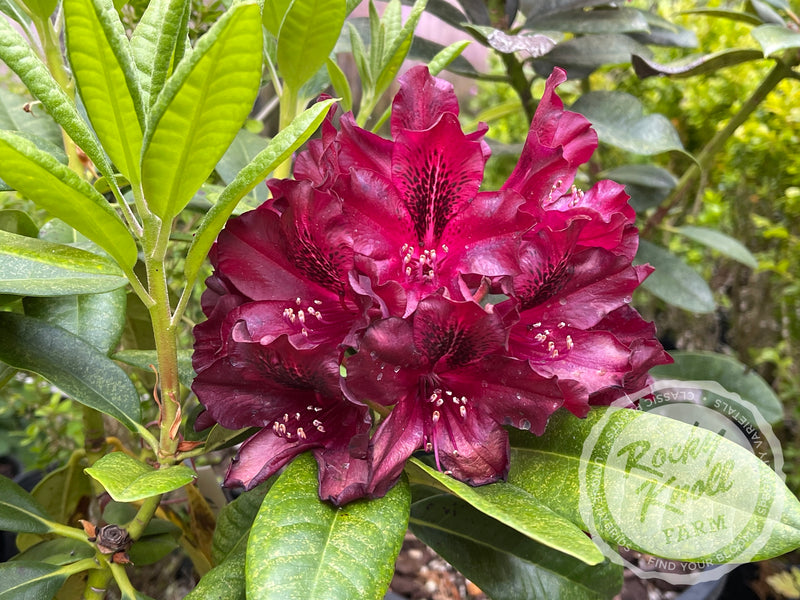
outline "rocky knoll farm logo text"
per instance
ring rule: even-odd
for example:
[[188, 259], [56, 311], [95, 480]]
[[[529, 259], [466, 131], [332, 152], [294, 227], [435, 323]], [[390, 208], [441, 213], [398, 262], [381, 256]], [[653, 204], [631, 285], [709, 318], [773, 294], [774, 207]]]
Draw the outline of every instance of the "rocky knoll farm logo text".
[[[660, 577], [679, 584], [715, 579], [739, 563], [751, 560], [765, 545], [784, 504], [772, 467], [780, 473], [781, 461], [780, 449], [769, 427], [752, 405], [713, 382], [658, 381], [635, 397], [630, 397], [601, 413], [584, 445], [580, 469], [581, 514], [595, 541], [612, 561], [624, 563], [641, 577]], [[653, 557], [645, 570], [621, 557], [616, 546], [628, 549], [646, 548]], [[634, 402], [639, 410], [628, 409]]]

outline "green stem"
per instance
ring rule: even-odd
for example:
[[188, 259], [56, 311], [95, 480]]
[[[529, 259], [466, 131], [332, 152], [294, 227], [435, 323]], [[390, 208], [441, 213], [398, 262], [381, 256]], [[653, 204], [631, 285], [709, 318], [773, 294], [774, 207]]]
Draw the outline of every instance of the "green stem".
[[115, 563], [110, 563], [110, 570], [118, 586], [121, 593], [121, 598], [124, 600], [136, 600], [136, 590], [132, 585], [123, 566]]
[[531, 85], [524, 73], [522, 63], [516, 59], [515, 54], [507, 54], [499, 53], [504, 64], [508, 77], [509, 83], [516, 92], [519, 97], [528, 122], [532, 122], [536, 107], [536, 103], [531, 92]]
[[126, 529], [132, 540], [136, 541], [140, 538], [148, 524], [155, 514], [161, 499], [161, 495], [157, 495], [148, 498], [143, 501], [135, 517], [127, 524]]
[[696, 157], [696, 161], [682, 175], [669, 197], [647, 221], [640, 234], [644, 237], [660, 224], [670, 211], [685, 199], [691, 187], [700, 176], [711, 164], [714, 157], [723, 147], [727, 141], [764, 100], [769, 93], [792, 71], [782, 63], [777, 63], [757, 88], [722, 129], [717, 132]]
[[104, 568], [94, 569], [89, 572], [88, 578], [84, 589], [83, 600], [103, 600], [106, 596], [107, 587], [112, 575], [110, 570], [107, 566]]
[[[288, 127], [298, 113], [299, 101], [297, 93], [291, 86], [284, 84], [282, 93], [280, 97], [280, 113], [279, 122], [280, 132]], [[292, 157], [290, 156], [274, 170], [274, 177], [282, 179], [291, 177]]]

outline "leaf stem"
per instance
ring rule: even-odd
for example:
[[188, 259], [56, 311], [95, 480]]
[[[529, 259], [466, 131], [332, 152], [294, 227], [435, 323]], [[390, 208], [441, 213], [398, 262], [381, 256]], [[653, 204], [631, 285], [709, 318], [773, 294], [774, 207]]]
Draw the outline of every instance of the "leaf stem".
[[[285, 84], [280, 99], [280, 106], [279, 129], [281, 131], [287, 129], [298, 113], [299, 103], [299, 98], [296, 90], [291, 86]], [[292, 158], [290, 155], [286, 160], [275, 168], [273, 176], [282, 179], [291, 177]]]

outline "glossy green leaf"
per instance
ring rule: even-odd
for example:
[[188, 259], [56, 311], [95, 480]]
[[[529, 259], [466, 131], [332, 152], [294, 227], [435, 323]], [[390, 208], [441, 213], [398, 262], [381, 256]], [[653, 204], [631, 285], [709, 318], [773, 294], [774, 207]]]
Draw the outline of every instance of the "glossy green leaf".
[[0, 178], [54, 216], [58, 217], [104, 249], [123, 267], [132, 268], [137, 259], [137, 247], [126, 226], [104, 198], [91, 185], [54, 158], [38, 149], [29, 141], [13, 133], [0, 131]]
[[48, 600], [53, 597], [69, 575], [58, 566], [45, 563], [16, 561], [0, 564], [0, 600]]
[[0, 210], [0, 230], [10, 233], [33, 238], [37, 237], [39, 231], [37, 226], [29, 215], [21, 210], [11, 209]]
[[394, 80], [410, 50], [416, 27], [425, 9], [427, 0], [417, 0], [399, 32], [392, 39], [388, 39], [385, 47], [380, 65], [373, 65], [376, 74], [375, 87], [376, 96], [382, 94]]
[[760, 0], [749, 0], [748, 4], [756, 13], [763, 23], [776, 25], [779, 27], [784, 27], [785, 23], [781, 15], [770, 6], [771, 2], [763, 2]]
[[328, 57], [326, 64], [328, 74], [335, 93], [341, 98], [341, 106], [344, 111], [351, 111], [353, 106], [352, 101], [352, 91], [347, 77], [337, 63]]
[[183, 209], [209, 175], [236, 135], [252, 107], [260, 85], [262, 33], [258, 6], [254, 4], [237, 4], [224, 14], [199, 41], [191, 56], [180, 63], [153, 106], [144, 143], [145, 147], [142, 160], [142, 176], [145, 195], [150, 209], [163, 219], [171, 219]]
[[110, 0], [63, 0], [63, 8], [67, 41], [67, 50], [73, 74], [87, 113], [96, 134], [117, 169], [129, 180], [135, 182], [139, 181], [139, 166], [144, 124], [144, 110], [129, 43], [118, 14]]
[[137, 429], [140, 418], [140, 407], [139, 398], [135, 388], [124, 372], [111, 360], [75, 335], [61, 328], [26, 316], [10, 313], [0, 313], [0, 331], [4, 332], [0, 339], [0, 360], [18, 369], [35, 372], [43, 376], [69, 396], [81, 403], [114, 417], [133, 432]]
[[[770, 467], [745, 448], [710, 431], [655, 414], [630, 409], [598, 408], [581, 420], [563, 410], [553, 415], [544, 436], [538, 437], [522, 432], [511, 431], [512, 459], [509, 481], [524, 488], [545, 504], [582, 527], [597, 531], [603, 539], [660, 556], [681, 560], [697, 560], [722, 556], [730, 560], [738, 558], [727, 551], [741, 543], [741, 549], [751, 552], [743, 559], [759, 560], [787, 552], [800, 544], [800, 504]], [[696, 523], [706, 524], [712, 516], [718, 523], [714, 529], [706, 528], [705, 535], [679, 535], [681, 525], [694, 529]]]
[[684, 28], [662, 17], [653, 11], [641, 11], [647, 23], [649, 31], [644, 33], [640, 32], [633, 32], [627, 35], [642, 44], [649, 45], [656, 45], [683, 48], [696, 48], [698, 45], [696, 34], [692, 30]]
[[640, 11], [632, 8], [622, 7], [606, 8], [606, 7], [587, 11], [581, 8], [555, 13], [543, 18], [530, 19], [525, 23], [526, 28], [541, 31], [556, 31], [569, 32], [577, 34], [591, 34], [620, 33], [642, 31], [648, 31], [647, 22]]
[[338, 38], [345, 18], [345, 0], [293, 0], [281, 24], [278, 39], [277, 59], [279, 71], [286, 85], [296, 91], [324, 65]]
[[40, 562], [56, 565], [68, 564], [81, 559], [94, 557], [95, 551], [92, 545], [75, 539], [59, 537], [40, 542], [13, 557], [11, 561]]
[[272, 484], [272, 478], [249, 491], [245, 492], [221, 510], [218, 519], [212, 542], [212, 558], [215, 564], [220, 564], [224, 562], [238, 554], [244, 555], [251, 527]]
[[29, 104], [30, 98], [17, 95], [4, 88], [0, 88], [0, 129], [24, 132], [32, 136], [31, 140], [41, 139], [45, 140], [63, 152], [63, 138], [60, 128], [42, 108], [36, 107], [25, 110], [27, 104]]
[[772, 424], [778, 423], [783, 417], [783, 406], [774, 391], [764, 379], [746, 365], [730, 356], [708, 352], [684, 352], [676, 351], [671, 353], [675, 363], [667, 365], [658, 365], [651, 370], [653, 376], [659, 379], [704, 380], [716, 381], [727, 390], [735, 393], [755, 406], [766, 421]]
[[216, 237], [240, 200], [267, 177], [271, 171], [285, 160], [311, 136], [325, 117], [333, 101], [328, 100], [317, 103], [296, 117], [289, 126], [277, 134], [270, 142], [268, 146], [253, 159], [221, 193], [216, 203], [206, 214], [197, 229], [185, 262], [185, 274], [188, 282], [193, 283]]
[[[237, 134], [233, 142], [218, 163], [215, 169], [225, 185], [230, 184], [236, 177], [240, 171], [253, 161], [258, 154], [268, 146], [269, 140], [246, 129], [242, 129]], [[259, 185], [249, 192], [239, 208], [247, 207], [251, 208], [260, 205], [268, 198], [268, 190], [265, 184]]]
[[10, 17], [22, 25], [27, 26], [31, 21], [30, 17], [25, 13], [18, 3], [14, 0], [0, 0], [0, 12]]
[[58, 3], [58, 0], [22, 0], [23, 4], [27, 7], [34, 16], [42, 20], [46, 20], [50, 18]]
[[28, 43], [5, 19], [0, 19], [0, 59], [12, 70], [16, 73], [28, 89], [42, 104], [50, 115], [69, 135], [72, 140], [85, 152], [102, 174], [110, 177], [113, 173], [105, 153], [90, 129], [80, 116], [74, 103], [53, 78], [48, 69]]
[[630, 64], [631, 55], [649, 56], [651, 52], [647, 47], [633, 40], [630, 36], [619, 34], [599, 34], [576, 37], [557, 44], [550, 52], [534, 61], [534, 67], [539, 75], [549, 75], [555, 66], [560, 66], [566, 70], [570, 78], [584, 78], [603, 65]]
[[456, 42], [444, 48], [433, 57], [428, 64], [428, 68], [430, 73], [435, 76], [445, 69], [458, 58], [459, 58], [465, 49], [470, 45], [470, 41], [466, 40], [464, 41]]
[[659, 205], [669, 194], [672, 189], [677, 185], [677, 178], [665, 169], [649, 164], [631, 164], [604, 171], [597, 176], [600, 178], [609, 179], [625, 185], [625, 191], [629, 194], [631, 206], [638, 212], [642, 212]]
[[151, 106], [164, 86], [171, 69], [176, 42], [181, 31], [181, 26], [188, 3], [183, 0], [151, 0], [131, 36], [130, 45], [140, 84], [142, 101], [145, 107]]
[[35, 296], [58, 296], [104, 292], [117, 289], [127, 285], [127, 280], [119, 269], [113, 262], [87, 251], [60, 244], [0, 231], [0, 293]]
[[[141, 369], [152, 374], [151, 364], [158, 370], [158, 362], [156, 350], [123, 350], [112, 355], [113, 359]], [[192, 350], [178, 350], [178, 375], [181, 384], [188, 388], [191, 387], [195, 374], [192, 365]]]
[[213, 568], [203, 576], [194, 589], [183, 600], [218, 600], [223, 598], [227, 600], [246, 600], [245, 582], [246, 574], [246, 561], [244, 551], [218, 565]]
[[478, 510], [508, 527], [544, 545], [574, 557], [587, 564], [594, 565], [603, 562], [604, 558], [600, 551], [581, 529], [537, 501], [535, 497], [524, 490], [512, 484], [503, 482], [477, 487], [472, 487], [435, 470], [413, 457], [406, 466], [412, 481], [426, 483], [416, 473], [420, 471], [426, 476], [445, 488]]
[[51, 516], [58, 522], [78, 527], [79, 525], [74, 517], [82, 502], [86, 502], [85, 507], [94, 495], [89, 478], [85, 473], [81, 462], [77, 460], [70, 460], [67, 464], [45, 475], [30, 493]]
[[194, 481], [196, 475], [192, 469], [183, 465], [155, 469], [133, 458], [122, 452], [113, 452], [104, 456], [90, 467], [86, 469], [87, 473], [102, 485], [113, 499], [119, 502], [132, 502], [176, 490]]
[[582, 114], [591, 121], [592, 125], [597, 131], [600, 141], [630, 152], [645, 155], [651, 155], [673, 150], [683, 151], [683, 146], [673, 125], [664, 115], [658, 114], [645, 115], [641, 102], [631, 94], [609, 91], [597, 91], [582, 95], [570, 108]]
[[122, 288], [107, 293], [45, 298], [30, 297], [23, 299], [25, 314], [59, 326], [76, 335], [107, 356], [117, 345], [124, 329], [126, 316], [127, 291]]
[[493, 520], [464, 501], [449, 495], [439, 495], [415, 503], [412, 507], [410, 522], [412, 532], [479, 587], [494, 600], [519, 600], [525, 598], [568, 598], [572, 600], [593, 600], [610, 599], [619, 593], [622, 585], [622, 568], [608, 561], [597, 566], [588, 566], [547, 546], [539, 544], [500, 522]]
[[679, 258], [667, 250], [645, 240], [640, 240], [638, 251], [634, 263], [639, 264], [650, 263], [656, 270], [643, 282], [642, 287], [667, 303], [692, 312], [701, 313], [712, 312], [716, 306], [712, 293], [707, 283], [698, 273]]
[[642, 79], [657, 75], [665, 75], [677, 78], [690, 77], [707, 73], [712, 73], [724, 68], [763, 58], [762, 52], [754, 49], [728, 49], [705, 55], [691, 55], [667, 64], [661, 64], [647, 58], [636, 55], [632, 57], [632, 64], [638, 77]]
[[358, 598], [365, 600], [378, 600], [383, 597], [393, 575], [393, 564], [400, 549], [407, 524], [410, 502], [408, 483], [401, 481], [381, 499], [356, 501], [339, 508], [319, 500], [316, 461], [309, 453], [296, 458], [270, 489], [254, 522], [248, 543], [246, 569], [247, 596], [251, 598], [289, 600]]
[[778, 25], [763, 25], [752, 30], [751, 33], [762, 48], [764, 56], [770, 56], [788, 49], [800, 48], [800, 33]]
[[40, 504], [27, 492], [7, 477], [0, 477], [0, 530], [43, 534], [51, 531], [51, 518]]
[[758, 261], [748, 249], [739, 241], [717, 230], [708, 228], [691, 226], [684, 226], [676, 229], [677, 232], [704, 245], [717, 251], [753, 269], [758, 268]]
[[759, 25], [763, 23], [759, 18], [750, 13], [733, 10], [717, 8], [699, 8], [679, 12], [682, 15], [697, 15], [718, 18], [722, 18], [734, 21], [738, 21], [752, 25]]

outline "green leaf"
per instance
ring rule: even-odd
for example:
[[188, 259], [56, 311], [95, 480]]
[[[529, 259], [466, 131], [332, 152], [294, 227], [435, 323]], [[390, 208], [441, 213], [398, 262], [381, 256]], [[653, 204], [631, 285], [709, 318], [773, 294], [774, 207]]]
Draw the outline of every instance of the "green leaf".
[[683, 151], [683, 146], [673, 125], [664, 115], [658, 114], [644, 115], [643, 107], [640, 101], [632, 95], [622, 92], [599, 91], [583, 94], [570, 108], [584, 115], [596, 130], [600, 141], [630, 152], [645, 155], [651, 155], [673, 150]]
[[264, 3], [262, 15], [262, 23], [271, 34], [276, 38], [278, 37], [280, 28], [286, 14], [292, 4], [292, 0], [273, 0]]
[[[435, 470], [413, 457], [406, 466], [412, 481], [418, 481], [415, 472], [420, 471], [428, 478], [433, 480], [478, 510], [508, 527], [544, 545], [574, 557], [590, 565], [600, 564], [604, 559], [602, 553], [580, 528], [543, 505], [525, 490], [511, 484], [503, 482], [477, 487], [472, 487]], [[424, 477], [420, 482], [425, 484]]]
[[416, 0], [406, 21], [399, 33], [389, 42], [383, 53], [382, 62], [373, 72], [377, 73], [375, 84], [375, 93], [376, 97], [383, 93], [394, 80], [411, 47], [414, 36], [414, 32], [426, 6], [427, 0]]
[[270, 489], [274, 478], [271, 478], [252, 490], [245, 492], [221, 510], [217, 522], [217, 526], [212, 541], [212, 559], [215, 564], [221, 564], [236, 555], [240, 554], [244, 556], [251, 527], [267, 493]]
[[[152, 370], [150, 366], [153, 365], [158, 371], [158, 358], [155, 350], [123, 350], [112, 355], [113, 359], [138, 368], [152, 374]], [[190, 388], [195, 376], [192, 364], [192, 350], [178, 350], [178, 375], [181, 384], [188, 388]]]
[[124, 329], [126, 317], [127, 291], [121, 288], [110, 292], [99, 294], [91, 294], [45, 298], [23, 298], [24, 314], [59, 326], [76, 335], [107, 356], [117, 345]]
[[81, 559], [94, 557], [95, 551], [93, 547], [87, 543], [75, 539], [60, 537], [40, 542], [13, 557], [11, 561], [40, 562], [55, 565], [65, 565]]
[[677, 232], [681, 234], [721, 253], [753, 269], [758, 269], [758, 261], [748, 249], [739, 241], [717, 230], [702, 227], [688, 226], [683, 226], [676, 229]]
[[129, 181], [138, 182], [144, 123], [144, 111], [130, 46], [117, 12], [110, 0], [64, 0], [63, 5], [68, 54], [74, 77], [87, 113], [96, 134], [114, 164]]
[[260, 83], [262, 33], [258, 6], [254, 4], [238, 4], [225, 13], [199, 41], [191, 56], [180, 63], [153, 106], [145, 137], [142, 164], [142, 176], [145, 195], [150, 209], [163, 219], [171, 219], [183, 209], [211, 172], [240, 129], [253, 105]]
[[456, 42], [444, 48], [433, 57], [428, 64], [428, 68], [431, 75], [435, 76], [445, 69], [458, 58], [471, 43], [468, 39], [463, 41]]
[[0, 477], [0, 530], [43, 534], [52, 530], [50, 517], [42, 506], [27, 492], [7, 477]]
[[15, 94], [4, 88], [0, 88], [0, 129], [23, 132], [27, 133], [34, 142], [38, 139], [45, 140], [63, 152], [63, 140], [61, 129], [45, 111], [40, 108], [26, 107], [30, 102], [30, 98]]
[[317, 463], [309, 453], [296, 458], [270, 489], [255, 520], [248, 543], [246, 570], [247, 596], [261, 600], [277, 599], [288, 600], [359, 598], [365, 600], [382, 598], [393, 575], [393, 566], [406, 530], [410, 501], [408, 483], [401, 481], [381, 499], [355, 501], [339, 509], [318, 499]]
[[[596, 408], [581, 420], [563, 410], [554, 414], [543, 437], [511, 430], [512, 459], [509, 480], [581, 527], [596, 530], [603, 539], [670, 559], [698, 561], [725, 558], [724, 562], [763, 559], [784, 553], [800, 545], [800, 504], [773, 470], [748, 450], [714, 432], [654, 414], [630, 409]], [[691, 535], [678, 540], [680, 526], [694, 528], [697, 522], [706, 527], [705, 535]], [[751, 555], [732, 556], [729, 551], [740, 543]], [[712, 517], [718, 525], [711, 530], [706, 525]]]
[[278, 37], [277, 59], [279, 71], [286, 85], [296, 91], [322, 67], [336, 43], [345, 20], [345, 0], [293, 0], [280, 26]]
[[63, 329], [29, 317], [12, 313], [0, 313], [0, 331], [4, 332], [0, 339], [0, 360], [15, 368], [34, 372], [43, 376], [69, 396], [81, 403], [114, 417], [132, 431], [136, 431], [141, 417], [139, 399], [136, 389], [124, 372], [115, 363], [78, 337]]
[[763, 22], [759, 18], [750, 13], [726, 9], [712, 8], [700, 8], [682, 11], [678, 14], [685, 15], [698, 15], [718, 18], [722, 18], [734, 21], [738, 21], [752, 25], [759, 25]]
[[724, 68], [763, 58], [762, 52], [754, 49], [727, 49], [717, 52], [704, 55], [691, 55], [667, 64], [661, 64], [647, 58], [636, 55], [632, 56], [632, 64], [638, 77], [642, 79], [657, 75], [666, 75], [678, 78], [690, 77], [707, 73], [712, 73]]
[[29, 9], [32, 14], [42, 20], [48, 20], [54, 12], [59, 0], [22, 0], [24, 5]]
[[0, 564], [0, 600], [47, 600], [53, 597], [69, 575], [69, 573], [63, 572], [59, 566], [43, 563], [14, 561]]
[[[230, 184], [242, 169], [246, 167], [268, 144], [269, 140], [246, 129], [242, 129], [237, 134], [234, 140], [216, 166], [216, 171], [226, 186]], [[248, 195], [243, 204], [251, 207], [261, 205], [268, 197], [268, 190], [266, 185], [257, 185]]]
[[783, 408], [781, 402], [767, 382], [749, 367], [730, 356], [708, 352], [683, 352], [678, 351], [670, 353], [675, 362], [668, 365], [660, 365], [653, 368], [651, 372], [653, 376], [659, 379], [705, 380], [716, 381], [727, 390], [735, 393], [755, 406], [766, 421], [773, 424], [777, 423], [783, 419]]
[[289, 126], [281, 131], [270, 141], [269, 145], [250, 162], [221, 193], [216, 203], [206, 214], [198, 227], [188, 252], [184, 267], [187, 281], [193, 283], [216, 237], [240, 200], [267, 177], [269, 173], [285, 160], [310, 137], [325, 117], [333, 101], [328, 100], [317, 103], [296, 117]]
[[332, 85], [336, 94], [342, 98], [341, 105], [344, 111], [352, 111], [352, 91], [347, 77], [337, 63], [329, 57], [326, 61], [327, 71]]
[[77, 294], [90, 294], [114, 290], [127, 285], [127, 280], [117, 266], [111, 261], [81, 249], [5, 232], [0, 230], [0, 293], [34, 296], [63, 296]]
[[0, 0], [0, 12], [10, 17], [22, 25], [27, 26], [31, 21], [30, 17], [27, 15], [15, 0]]
[[244, 551], [218, 565], [213, 568], [203, 576], [194, 589], [183, 600], [218, 600], [223, 598], [227, 600], [246, 600], [245, 582], [246, 574], [246, 561]]
[[597, 177], [612, 180], [625, 185], [625, 191], [629, 194], [631, 206], [638, 212], [643, 212], [660, 204], [677, 184], [677, 179], [667, 170], [654, 165], [644, 164], [629, 164], [600, 173]]
[[557, 44], [552, 50], [542, 57], [534, 60], [533, 64], [536, 71], [541, 75], [549, 75], [555, 66], [560, 66], [567, 70], [569, 78], [585, 78], [598, 68], [605, 65], [629, 64], [633, 54], [648, 56], [652, 53], [647, 47], [635, 41], [629, 36], [621, 34], [599, 34], [576, 37]]
[[448, 495], [439, 495], [415, 503], [412, 507], [410, 523], [412, 532], [479, 587], [494, 600], [519, 600], [525, 598], [568, 598], [572, 600], [593, 600], [610, 599], [620, 592], [622, 584], [622, 568], [607, 561], [597, 566], [588, 566], [549, 547], [537, 543], [509, 527], [483, 514], [462, 500]]
[[701, 313], [708, 313], [713, 311], [716, 306], [711, 290], [705, 280], [693, 269], [676, 256], [667, 250], [644, 240], [640, 240], [635, 264], [650, 263], [656, 270], [643, 282], [642, 287], [667, 303], [692, 312]]
[[61, 219], [105, 250], [124, 268], [132, 268], [137, 259], [137, 247], [126, 226], [104, 198], [87, 182], [54, 158], [38, 149], [29, 141], [13, 133], [0, 130], [0, 178], [52, 215]]
[[79, 509], [79, 505], [85, 501], [84, 510], [94, 495], [89, 478], [84, 472], [83, 467], [78, 460], [70, 460], [67, 464], [45, 475], [41, 481], [36, 485], [31, 494], [56, 522], [79, 526], [75, 519], [75, 514]]
[[0, 59], [12, 70], [16, 73], [28, 89], [42, 104], [53, 119], [66, 131], [69, 136], [87, 155], [103, 175], [111, 177], [113, 172], [104, 152], [90, 129], [80, 116], [74, 103], [53, 78], [48, 69], [28, 43], [5, 19], [0, 19]]
[[800, 33], [795, 32], [785, 27], [777, 25], [763, 25], [752, 30], [751, 33], [762, 48], [764, 56], [768, 57], [785, 50], [789, 49], [800, 48]]
[[608, 8], [605, 7], [588, 11], [580, 8], [552, 14], [544, 18], [536, 17], [526, 22], [525, 28], [540, 31], [555, 31], [568, 32], [576, 34], [605, 34], [635, 32], [645, 32], [649, 30], [648, 24], [641, 11], [633, 8], [621, 7]]
[[39, 230], [32, 218], [26, 213], [20, 210], [12, 209], [4, 209], [0, 211], [0, 230], [13, 234], [32, 238], [36, 238]]
[[130, 38], [130, 45], [140, 84], [142, 101], [145, 107], [151, 106], [164, 86], [172, 66], [173, 54], [188, 4], [185, 0], [151, 0]]
[[86, 469], [87, 473], [102, 485], [113, 499], [119, 502], [132, 502], [176, 490], [194, 481], [196, 475], [191, 468], [181, 465], [163, 468], [157, 470], [121, 452], [113, 452], [104, 456], [90, 467]]

